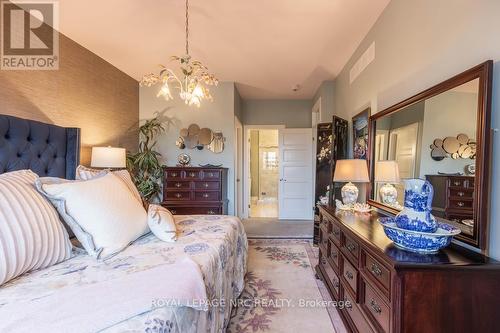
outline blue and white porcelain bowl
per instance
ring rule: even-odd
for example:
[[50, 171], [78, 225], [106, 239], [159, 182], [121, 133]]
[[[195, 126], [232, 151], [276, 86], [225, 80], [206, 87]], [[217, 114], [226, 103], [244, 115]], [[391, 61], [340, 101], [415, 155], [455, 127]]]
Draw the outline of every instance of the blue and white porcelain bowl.
[[434, 232], [425, 232], [403, 229], [397, 226], [394, 218], [390, 217], [380, 218], [379, 221], [381, 223], [388, 238], [392, 240], [396, 246], [402, 249], [414, 252], [423, 253], [434, 253], [450, 244], [452, 238], [460, 233], [460, 229], [456, 228], [451, 225], [444, 223], [438, 223], [438, 229]]

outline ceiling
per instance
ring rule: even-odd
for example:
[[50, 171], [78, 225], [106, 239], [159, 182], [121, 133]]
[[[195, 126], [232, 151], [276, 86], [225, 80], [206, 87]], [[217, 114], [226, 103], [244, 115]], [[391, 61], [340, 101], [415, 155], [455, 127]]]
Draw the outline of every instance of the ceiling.
[[[322, 81], [334, 79], [390, 0], [190, 0], [190, 52], [193, 58], [200, 60], [222, 81], [235, 81], [242, 97], [248, 99], [308, 99], [312, 97]], [[60, 4], [60, 31], [139, 81], [143, 74], [156, 71], [160, 63], [168, 65], [170, 55], [182, 55], [184, 51], [184, 0], [62, 0]], [[291, 90], [297, 83], [301, 88], [296, 92]]]

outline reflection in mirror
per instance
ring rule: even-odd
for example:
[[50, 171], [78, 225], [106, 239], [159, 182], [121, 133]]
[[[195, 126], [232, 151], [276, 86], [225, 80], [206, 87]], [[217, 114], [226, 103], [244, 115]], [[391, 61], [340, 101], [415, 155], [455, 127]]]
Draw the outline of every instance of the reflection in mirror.
[[404, 188], [403, 179], [419, 178], [428, 180], [434, 186], [433, 213], [435, 217], [444, 219], [460, 228], [463, 234], [473, 236], [474, 230], [474, 179], [476, 148], [476, 132], [479, 91], [479, 79], [475, 79], [430, 98], [418, 102], [377, 119], [375, 124], [374, 147], [374, 162], [375, 182], [372, 196], [373, 200], [399, 210], [404, 201]]

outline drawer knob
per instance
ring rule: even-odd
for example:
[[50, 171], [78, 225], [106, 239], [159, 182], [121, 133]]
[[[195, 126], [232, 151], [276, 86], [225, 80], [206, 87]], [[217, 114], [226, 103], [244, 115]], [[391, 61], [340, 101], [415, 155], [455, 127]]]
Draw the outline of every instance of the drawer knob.
[[373, 298], [372, 298], [370, 302], [370, 306], [372, 309], [376, 314], [380, 314], [382, 312], [381, 308], [376, 302]]
[[321, 261], [322, 264], [325, 265], [327, 264], [327, 262], [325, 258], [322, 258]]
[[346, 271], [345, 275], [348, 279], [352, 280], [354, 276], [353, 275], [350, 271]]
[[350, 243], [349, 242], [346, 246], [349, 251], [352, 252], [356, 249], [356, 246], [354, 244]]
[[208, 183], [204, 183], [204, 187], [207, 188], [209, 187], [209, 184]]
[[455, 186], [459, 186], [461, 183], [459, 181], [455, 181], [454, 184]]
[[172, 209], [171, 208], [170, 212], [175, 215], [177, 213], [176, 210]]
[[203, 196], [203, 198], [208, 198], [209, 196], [209, 194], [208, 193], [204, 193]]
[[178, 193], [177, 193], [174, 195], [178, 198], [181, 198], [182, 196], [182, 194]]
[[174, 172], [175, 173], [171, 173], [172, 178], [173, 177], [177, 177], [178, 175], [178, 174]]
[[339, 287], [340, 286], [338, 281], [335, 281], [334, 284], [333, 283], [335, 289], [338, 289]]
[[212, 210], [210, 210], [206, 213], [210, 215], [212, 215], [216, 213]]
[[458, 192], [458, 194], [457, 192], [458, 196], [462, 197], [463, 195], [464, 197], [464, 192]]
[[382, 275], [382, 271], [378, 265], [376, 263], [372, 263], [371, 268], [370, 266], [370, 271], [376, 276], [380, 276]]
[[463, 202], [459, 202], [456, 204], [460, 207], [463, 207], [464, 205], [464, 203]]
[[177, 183], [174, 185], [178, 188], [179, 188], [183, 185], [181, 183]]
[[196, 174], [193, 172], [192, 171], [189, 175], [191, 176], [189, 177], [195, 177]]
[[210, 177], [213, 177], [215, 175], [212, 173], [208, 173], [209, 178]]

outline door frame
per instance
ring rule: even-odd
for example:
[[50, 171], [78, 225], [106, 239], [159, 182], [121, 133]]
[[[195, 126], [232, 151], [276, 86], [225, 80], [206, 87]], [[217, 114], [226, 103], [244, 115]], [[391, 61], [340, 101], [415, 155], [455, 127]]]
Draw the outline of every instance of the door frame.
[[241, 217], [243, 213], [243, 154], [243, 126], [241, 122], [237, 116], [235, 116], [235, 155], [235, 170], [234, 175], [235, 191], [234, 196], [235, 208], [235, 214], [237, 217]]
[[[243, 125], [243, 131], [244, 137], [243, 144], [244, 148], [243, 149], [244, 153], [243, 160], [243, 199], [242, 214], [242, 218], [246, 219], [249, 218], [249, 207], [251, 198], [250, 191], [249, 174], [250, 176], [250, 147], [249, 142], [250, 138], [249, 134], [249, 130], [277, 130], [284, 129], [287, 127], [284, 125]], [[278, 199], [280, 194], [278, 189]]]

